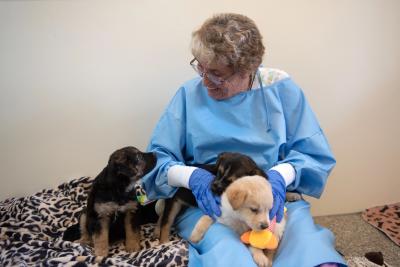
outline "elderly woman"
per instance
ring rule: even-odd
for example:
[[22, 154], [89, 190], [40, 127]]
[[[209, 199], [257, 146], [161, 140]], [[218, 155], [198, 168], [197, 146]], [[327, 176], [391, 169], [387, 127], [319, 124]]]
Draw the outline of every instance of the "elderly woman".
[[[318, 198], [322, 194], [328, 175], [336, 163], [322, 130], [302, 91], [284, 71], [261, 67], [264, 50], [260, 33], [253, 21], [245, 16], [236, 14], [219, 14], [209, 19], [193, 34], [191, 47], [194, 58], [190, 63], [199, 76], [183, 84], [172, 99], [157, 125], [152, 136], [148, 150], [157, 153], [158, 160], [156, 168], [144, 178], [143, 183], [149, 197], [153, 199], [171, 197], [179, 186], [191, 189], [197, 201], [199, 208], [190, 208], [177, 218], [176, 228], [181, 236], [187, 240], [198, 219], [204, 214], [219, 216], [220, 212], [217, 200], [210, 190], [210, 183], [214, 178], [212, 174], [202, 169], [189, 165], [214, 163], [218, 154], [227, 151], [241, 152], [253, 158], [258, 165], [266, 171], [272, 186], [274, 202], [269, 218], [276, 217], [279, 222], [282, 218], [286, 190], [295, 191]], [[274, 266], [345, 266], [345, 262], [334, 249], [334, 238], [331, 232], [314, 224], [309, 209], [309, 204], [303, 200], [287, 204], [288, 216], [287, 227], [274, 261]], [[201, 242], [189, 245], [189, 266], [256, 266], [250, 253], [234, 232], [223, 225], [216, 223], [210, 228]]]

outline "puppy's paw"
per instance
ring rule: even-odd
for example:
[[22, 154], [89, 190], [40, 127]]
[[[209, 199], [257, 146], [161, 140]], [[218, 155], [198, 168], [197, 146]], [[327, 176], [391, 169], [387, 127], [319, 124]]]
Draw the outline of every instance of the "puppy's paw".
[[157, 224], [154, 229], [153, 233], [153, 237], [156, 239], [160, 239], [161, 233], [161, 227]]
[[126, 239], [125, 246], [125, 250], [128, 252], [133, 253], [131, 252], [136, 252], [140, 250], [140, 245], [138, 241], [139, 240], [128, 239], [127, 241]]
[[302, 199], [302, 195], [300, 193], [292, 192], [287, 192], [286, 195], [286, 201], [290, 202], [294, 202]]
[[270, 265], [269, 259], [264, 255], [262, 254], [258, 254], [260, 255], [253, 255], [253, 258], [258, 267], [269, 267]]
[[159, 244], [163, 244], [166, 243], [170, 241], [169, 239], [169, 235], [166, 235], [160, 234]]
[[91, 243], [92, 243], [90, 239], [86, 237], [81, 237], [81, 238], [76, 241], [76, 242], [81, 244], [84, 245], [91, 245]]
[[213, 224], [213, 219], [210, 217], [206, 215], [203, 215], [196, 224], [191, 234], [190, 239], [191, 242], [198, 243], [203, 237], [207, 231], [209, 227]]
[[258, 249], [254, 248], [251, 248], [251, 252], [254, 260], [258, 267], [267, 267], [271, 266], [272, 263], [264, 253], [263, 250]]
[[196, 229], [194, 229], [191, 234], [190, 239], [191, 242], [196, 243], [197, 243], [203, 238], [204, 232], [200, 231], [196, 231]]
[[107, 257], [108, 253], [108, 246], [107, 248], [103, 247], [95, 247], [94, 250], [95, 253], [94, 254], [98, 257]]

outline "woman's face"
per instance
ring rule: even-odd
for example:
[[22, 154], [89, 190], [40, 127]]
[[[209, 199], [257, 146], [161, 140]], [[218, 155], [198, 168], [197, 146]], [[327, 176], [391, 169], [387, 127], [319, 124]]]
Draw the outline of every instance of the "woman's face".
[[250, 73], [236, 73], [229, 67], [224, 65], [212, 64], [207, 65], [203, 66], [199, 61], [198, 63], [198, 68], [203, 74], [203, 83], [207, 88], [209, 96], [217, 100], [223, 100], [231, 97], [241, 92], [246, 91], [250, 88]]

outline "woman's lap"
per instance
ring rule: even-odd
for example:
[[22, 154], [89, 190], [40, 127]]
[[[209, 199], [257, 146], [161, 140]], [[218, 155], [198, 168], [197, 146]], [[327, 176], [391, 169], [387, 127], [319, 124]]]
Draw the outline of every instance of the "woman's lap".
[[274, 267], [293, 266], [316, 266], [325, 263], [335, 263], [342, 264], [339, 266], [346, 266], [346, 262], [344, 260], [335, 249], [335, 238], [331, 231], [318, 225], [314, 224], [310, 211], [310, 206], [308, 202], [304, 201], [295, 201], [297, 202], [287, 203], [287, 221], [285, 231], [274, 260]]
[[[244, 244], [240, 240], [235, 232], [222, 224], [216, 223], [209, 228], [204, 237], [198, 244], [191, 243], [189, 247], [189, 266], [227, 266], [231, 267], [240, 266], [256, 266], [252, 259], [250, 252]], [[175, 227], [181, 237], [187, 240], [190, 236], [192, 230], [199, 218], [203, 215], [199, 208], [190, 208], [182, 215], [178, 217]]]
[[[274, 262], [274, 267], [287, 266], [300, 266], [308, 267], [330, 262], [346, 265], [342, 257], [338, 254], [334, 248], [334, 237], [332, 233], [326, 229], [314, 224], [309, 209], [309, 204], [303, 200], [287, 204], [288, 212], [288, 217], [287, 224], [284, 235], [280, 243]], [[203, 239], [197, 244], [191, 244], [189, 247], [189, 266], [255, 266], [248, 248], [242, 243], [236, 233], [227, 227], [218, 223], [211, 226]], [[180, 236], [187, 240], [188, 239], [195, 224], [202, 215], [201, 211], [196, 208], [190, 208], [178, 217], [175, 226]]]

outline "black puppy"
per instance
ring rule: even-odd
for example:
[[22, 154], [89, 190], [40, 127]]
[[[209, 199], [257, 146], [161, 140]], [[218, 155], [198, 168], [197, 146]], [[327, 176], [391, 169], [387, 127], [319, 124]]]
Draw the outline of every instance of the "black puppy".
[[[198, 167], [205, 169], [216, 176], [211, 185], [211, 190], [215, 195], [220, 196], [231, 183], [244, 176], [260, 175], [267, 178], [267, 176], [263, 170], [259, 168], [255, 162], [249, 157], [243, 154], [230, 152], [226, 152], [219, 154], [216, 163], [217, 164], [203, 165], [198, 165]], [[160, 239], [160, 243], [164, 243], [168, 241], [171, 227], [176, 217], [181, 210], [190, 206], [197, 206], [196, 200], [191, 191], [192, 190], [180, 187], [172, 198], [163, 200], [165, 205], [162, 209], [160, 207], [158, 224], [154, 234]]]
[[107, 165], [103, 170], [95, 179], [88, 197], [86, 209], [81, 213], [79, 227], [80, 233], [76, 233], [77, 226], [70, 227], [64, 234], [63, 240], [70, 240], [80, 236], [79, 242], [86, 244], [94, 244], [95, 256], [108, 256], [109, 239], [117, 240], [121, 234], [120, 228], [124, 229], [125, 239], [125, 247], [127, 251], [131, 252], [140, 250], [140, 244], [139, 225], [143, 224], [148, 218], [145, 217], [150, 209], [155, 207], [147, 206], [141, 206], [138, 202], [136, 195], [135, 183], [156, 166], [156, 156], [152, 153], [144, 153], [133, 147], [125, 147], [114, 152], [110, 157]]

